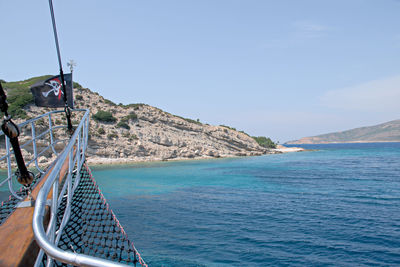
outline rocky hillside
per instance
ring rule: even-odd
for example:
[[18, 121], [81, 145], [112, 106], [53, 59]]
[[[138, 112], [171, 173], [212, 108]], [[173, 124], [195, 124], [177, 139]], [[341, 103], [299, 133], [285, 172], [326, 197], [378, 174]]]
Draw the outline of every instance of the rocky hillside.
[[357, 128], [345, 131], [332, 133], [309, 137], [302, 138], [298, 140], [287, 142], [287, 144], [312, 144], [335, 143], [343, 143], [366, 142], [400, 142], [400, 120], [396, 120], [373, 126]]
[[[186, 159], [228, 157], [238, 156], [261, 155], [271, 151], [267, 148], [259, 145], [255, 139], [244, 133], [225, 126], [214, 126], [176, 116], [146, 104], [117, 105], [88, 89], [76, 84], [74, 90], [75, 108], [90, 108], [91, 116], [88, 155], [89, 162], [100, 163]], [[24, 113], [21, 119], [17, 119], [17, 123], [50, 110], [46, 108], [38, 108], [28, 101], [23, 106]], [[7, 85], [11, 88], [11, 83], [2, 84], [7, 90], [7, 94], [12, 95], [12, 89], [8, 89]], [[65, 119], [61, 118], [55, 123], [63, 123]], [[76, 124], [80, 118], [74, 117]]]

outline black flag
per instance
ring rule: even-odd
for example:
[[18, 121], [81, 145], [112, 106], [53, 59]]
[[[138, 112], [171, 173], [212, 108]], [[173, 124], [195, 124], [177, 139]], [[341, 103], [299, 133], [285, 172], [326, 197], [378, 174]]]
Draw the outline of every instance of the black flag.
[[[54, 107], [52, 108], [60, 107], [65, 107], [64, 100], [64, 93], [62, 89], [62, 85], [60, 75], [58, 75], [43, 81], [41, 81], [35, 84], [30, 88], [33, 95], [35, 104], [41, 107]], [[66, 84], [65, 89], [66, 87], [67, 100], [69, 108], [73, 108], [72, 78], [72, 74], [64, 74], [64, 79]]]

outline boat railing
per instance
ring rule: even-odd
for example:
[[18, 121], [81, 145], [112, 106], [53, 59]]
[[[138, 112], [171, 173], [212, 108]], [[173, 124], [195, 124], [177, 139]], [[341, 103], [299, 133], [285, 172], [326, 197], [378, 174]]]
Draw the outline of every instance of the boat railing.
[[[20, 147], [25, 160], [25, 164], [29, 169], [35, 173], [35, 176], [39, 176], [45, 172], [44, 168], [47, 167], [41, 160], [48, 163], [47, 158], [56, 158], [65, 146], [65, 143], [68, 142], [68, 135], [65, 130], [66, 126], [61, 124], [61, 122], [63, 111], [58, 110], [49, 112], [28, 120], [22, 123], [18, 124], [20, 131]], [[0, 130], [0, 138], [3, 134], [4, 139], [0, 141], [0, 151], [2, 155], [0, 158], [0, 167], [7, 169], [7, 174], [4, 179], [0, 183], [0, 187], [8, 185], [8, 189], [13, 197], [21, 201], [24, 197], [17, 193], [13, 178], [15, 175], [14, 171], [16, 167], [16, 163], [14, 159], [14, 153], [9, 138]], [[78, 116], [87, 110], [80, 109], [76, 109], [72, 112]]]
[[[51, 166], [48, 172], [47, 179], [40, 190], [35, 203], [35, 208], [33, 222], [33, 228], [36, 240], [41, 249], [36, 260], [35, 266], [40, 266], [44, 253], [51, 248], [55, 249], [65, 226], [68, 221], [70, 212], [70, 204], [72, 196], [80, 178], [80, 170], [85, 160], [85, 153], [88, 141], [89, 121], [89, 110], [81, 110], [85, 112], [80, 122], [62, 152], [58, 153], [53, 149], [58, 155], [54, 166]], [[43, 219], [46, 203], [51, 188], [53, 189], [50, 202], [50, 219], [48, 224], [46, 233], [43, 235], [44, 230]], [[57, 213], [60, 206], [65, 197], [67, 200], [67, 205], [62, 220], [56, 230]], [[51, 266], [53, 260], [50, 254], [47, 258], [47, 266]], [[63, 182], [62, 188], [59, 192], [59, 184]], [[73, 175], [75, 176], [74, 184], [72, 180]], [[35, 221], [35, 215], [40, 217]], [[41, 205], [43, 200], [45, 205]]]
[[[89, 122], [89, 111], [87, 110], [79, 123], [65, 148], [59, 155], [55, 164], [48, 173], [47, 178], [40, 190], [36, 199], [32, 225], [36, 241], [41, 249], [36, 260], [35, 266], [41, 266], [43, 255], [47, 254], [47, 261], [46, 266], [52, 266], [54, 260], [69, 264], [76, 266], [127, 266], [122, 264], [104, 259], [69, 251], [62, 250], [58, 246], [63, 230], [67, 223], [71, 214], [71, 205], [75, 190], [81, 178], [81, 172], [85, 159], [85, 152], [88, 140]], [[44, 221], [46, 207], [50, 203], [50, 218], [45, 232]], [[57, 218], [59, 215], [61, 202], [65, 204], [64, 213], [61, 220], [57, 222]], [[52, 199], [48, 199], [50, 194]], [[63, 185], [61, 189], [60, 184]]]
[[[65, 249], [62, 244], [65, 240], [65, 235], [71, 216], [77, 216], [71, 208], [76, 202], [73, 196], [78, 197], [82, 186], [79, 182], [87, 178], [85, 159], [88, 142], [90, 111], [86, 109], [73, 109], [72, 114], [74, 129], [72, 136], [68, 133], [66, 125], [62, 125], [64, 118], [63, 111], [52, 111], [31, 119], [18, 125], [20, 130], [19, 142], [22, 154], [28, 169], [36, 175], [33, 184], [29, 189], [23, 186], [17, 191], [15, 181], [17, 167], [14, 154], [9, 138], [5, 135], [5, 139], [0, 138], [0, 151], [3, 155], [0, 159], [0, 167], [7, 167], [7, 174], [5, 179], [0, 182], [0, 186], [8, 184], [8, 188], [11, 193], [8, 201], [16, 202], [14, 209], [28, 207], [35, 204], [32, 221], [32, 226], [34, 238], [40, 250], [33, 266], [49, 266], [58, 265], [55, 261], [77, 266], [128, 266], [119, 262], [79, 253], [69, 243], [70, 249]], [[134, 255], [134, 263], [139, 262], [142, 266], [146, 266], [131, 242]], [[115, 215], [107, 207], [107, 211], [115, 220]], [[0, 137], [5, 134], [0, 131]], [[124, 233], [123, 229], [116, 223]]]

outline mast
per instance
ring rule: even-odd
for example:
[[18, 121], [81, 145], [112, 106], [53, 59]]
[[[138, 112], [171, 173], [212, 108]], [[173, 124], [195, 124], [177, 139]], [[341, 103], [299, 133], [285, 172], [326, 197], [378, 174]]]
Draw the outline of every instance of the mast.
[[52, 20], [53, 30], [56, 47], [59, 65], [60, 71], [60, 76], [62, 85], [62, 89], [64, 94], [64, 102], [65, 106], [64, 108], [66, 115], [67, 119], [68, 131], [71, 135], [73, 133], [73, 129], [71, 121], [71, 113], [67, 100], [66, 89], [63, 70], [62, 67], [61, 57], [58, 38], [55, 19], [53, 5], [52, 0], [49, 0], [49, 6]]

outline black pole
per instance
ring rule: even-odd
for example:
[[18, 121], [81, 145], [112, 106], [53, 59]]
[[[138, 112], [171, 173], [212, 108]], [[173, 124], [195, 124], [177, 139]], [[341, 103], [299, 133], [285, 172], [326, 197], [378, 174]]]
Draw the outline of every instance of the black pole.
[[2, 86], [1, 81], [0, 84], [0, 109], [3, 113], [4, 111], [4, 116], [7, 117], [8, 117], [8, 104], [6, 100], [7, 98], [3, 89]]
[[25, 164], [20, 147], [18, 139], [20, 132], [17, 125], [11, 120], [11, 116], [8, 115], [8, 108], [7, 97], [2, 87], [0, 82], [0, 109], [4, 114], [4, 119], [1, 128], [4, 133], [10, 140], [12, 146], [19, 171], [16, 174], [18, 182], [28, 187], [33, 181], [34, 177], [33, 173], [28, 171]]
[[54, 12], [54, 10], [52, 0], [49, 0], [49, 5], [51, 16], [53, 28], [54, 37], [55, 41], [58, 59], [60, 71], [60, 76], [62, 85], [62, 89], [64, 96], [65, 109], [64, 107], [67, 119], [68, 130], [71, 134], [73, 130], [73, 129], [70, 116], [71, 116], [70, 108], [69, 108], [67, 99], [65, 83], [64, 75], [62, 67], [62, 64], [60, 51], [58, 38], [55, 19]]
[[60, 74], [62, 85], [62, 89], [64, 93], [64, 101], [65, 105], [64, 110], [66, 114], [67, 120], [68, 130], [72, 135], [73, 129], [71, 121], [71, 114], [69, 106], [68, 107], [66, 92], [64, 76], [62, 68], [60, 66]]
[[[12, 145], [17, 164], [19, 172], [16, 173], [17, 179], [19, 183], [28, 186], [33, 182], [34, 177], [33, 173], [32, 173], [28, 171], [23, 158], [19, 144], [18, 137], [13, 137], [15, 138], [10, 138], [11, 145]], [[4, 123], [3, 122], [2, 129], [4, 132], [4, 126], [3, 128]], [[9, 124], [8, 126], [5, 127], [9, 127]]]

